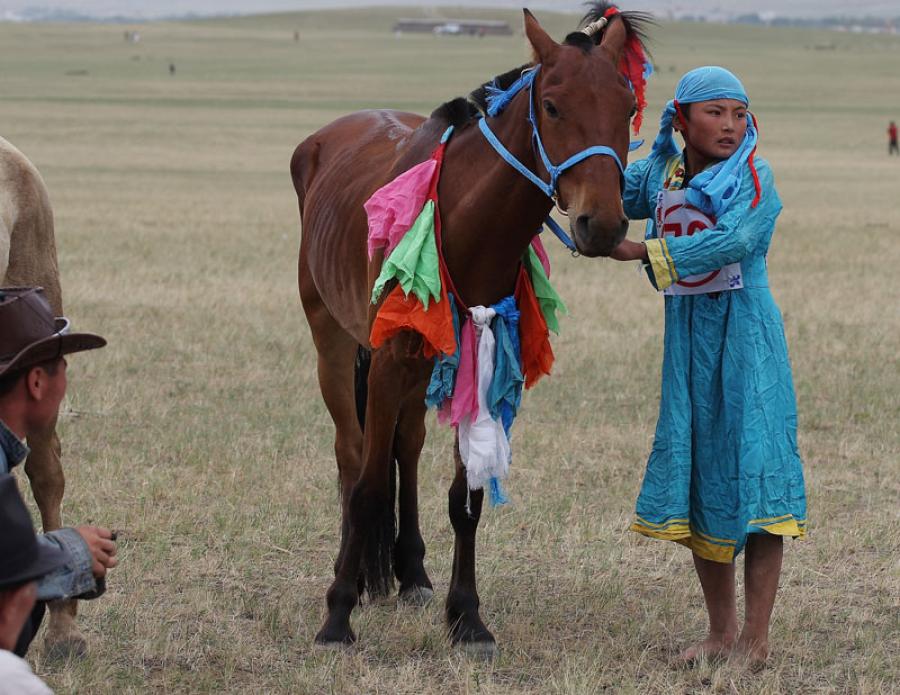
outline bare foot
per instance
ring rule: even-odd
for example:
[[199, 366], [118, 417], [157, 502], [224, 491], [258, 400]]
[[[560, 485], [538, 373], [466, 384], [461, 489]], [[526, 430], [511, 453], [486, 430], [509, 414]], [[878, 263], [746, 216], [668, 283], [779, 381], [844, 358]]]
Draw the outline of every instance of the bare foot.
[[766, 640], [761, 640], [749, 638], [742, 635], [736, 644], [734, 649], [735, 653], [742, 656], [746, 661], [748, 667], [753, 671], [757, 671], [765, 668], [769, 653], [768, 644]]
[[732, 649], [734, 642], [734, 636], [717, 635], [719, 636], [709, 635], [705, 640], [688, 648], [681, 653], [680, 658], [683, 664], [688, 665], [692, 665], [701, 659], [712, 660], [728, 656]]

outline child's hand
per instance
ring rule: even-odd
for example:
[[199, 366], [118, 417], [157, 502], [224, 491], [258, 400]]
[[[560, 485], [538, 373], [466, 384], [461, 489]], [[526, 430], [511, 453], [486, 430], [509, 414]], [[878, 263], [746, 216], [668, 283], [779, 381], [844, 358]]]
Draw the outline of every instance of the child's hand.
[[615, 260], [624, 261], [640, 260], [647, 261], [647, 254], [645, 244], [635, 242], [625, 239], [611, 252], [609, 257]]

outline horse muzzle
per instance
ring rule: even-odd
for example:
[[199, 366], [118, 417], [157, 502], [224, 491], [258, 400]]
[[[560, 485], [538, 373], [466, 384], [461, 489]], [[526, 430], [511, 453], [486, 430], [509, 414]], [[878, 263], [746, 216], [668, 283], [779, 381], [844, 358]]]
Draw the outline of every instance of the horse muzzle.
[[612, 219], [604, 219], [596, 216], [578, 215], [572, 224], [571, 229], [576, 247], [581, 255], [589, 257], [608, 256], [622, 241], [626, 235], [628, 227], [628, 219], [623, 216], [616, 216]]

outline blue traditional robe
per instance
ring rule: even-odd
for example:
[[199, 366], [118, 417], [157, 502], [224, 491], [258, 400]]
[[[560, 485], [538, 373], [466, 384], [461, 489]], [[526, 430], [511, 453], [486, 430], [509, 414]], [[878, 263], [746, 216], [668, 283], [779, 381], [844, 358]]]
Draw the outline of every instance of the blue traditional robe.
[[750, 207], [757, 191], [748, 169], [737, 194], [713, 227], [689, 236], [659, 238], [653, 220], [660, 189], [681, 187], [682, 155], [669, 158], [657, 156], [631, 164], [626, 170], [625, 213], [632, 219], [650, 218], [645, 238], [650, 262], [647, 271], [654, 286], [661, 290], [688, 276], [711, 272], [727, 264], [740, 262], [743, 278], [743, 288], [711, 294], [665, 296], [665, 330], [660, 409], [653, 448], [640, 491], [632, 529], [647, 536], [681, 542], [703, 558], [728, 564], [743, 549], [749, 533], [769, 533], [796, 537], [806, 535], [806, 505], [802, 467], [798, 451], [796, 401], [781, 314], [769, 290], [765, 257], [782, 206], [767, 162], [755, 159], [761, 191], [758, 205]]

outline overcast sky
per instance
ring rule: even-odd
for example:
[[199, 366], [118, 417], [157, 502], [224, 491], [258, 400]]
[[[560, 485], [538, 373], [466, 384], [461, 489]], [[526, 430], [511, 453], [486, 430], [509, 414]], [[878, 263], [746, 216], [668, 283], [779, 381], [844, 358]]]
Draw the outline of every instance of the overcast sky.
[[[122, 16], [151, 18], [170, 15], [199, 14], [242, 14], [373, 5], [403, 5], [407, 6], [450, 5], [487, 6], [517, 8], [525, 6], [538, 9], [582, 10], [581, 0], [447, 0], [442, 1], [420, 0], [136, 0], [0, 0], [0, 18], [10, 18], [29, 8], [52, 8], [73, 11], [99, 17]], [[718, 11], [728, 13], [751, 12], [774, 12], [785, 15], [809, 17], [850, 13], [861, 15], [900, 16], [900, 0], [757, 0], [749, 3], [725, 0], [621, 0], [622, 9], [670, 10], [681, 13]]]

